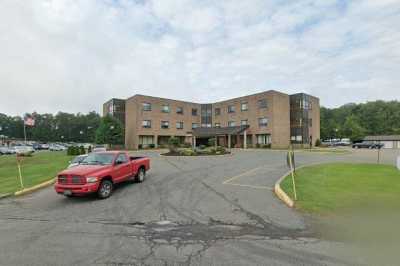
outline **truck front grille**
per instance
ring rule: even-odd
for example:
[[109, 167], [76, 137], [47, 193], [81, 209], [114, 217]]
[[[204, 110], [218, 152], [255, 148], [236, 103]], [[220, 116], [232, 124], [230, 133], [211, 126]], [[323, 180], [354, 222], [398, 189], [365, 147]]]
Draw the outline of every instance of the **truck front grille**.
[[75, 185], [80, 184], [85, 184], [86, 182], [86, 181], [85, 177], [79, 176], [73, 176], [61, 175], [59, 176], [58, 177], [58, 183], [61, 184], [71, 184]]

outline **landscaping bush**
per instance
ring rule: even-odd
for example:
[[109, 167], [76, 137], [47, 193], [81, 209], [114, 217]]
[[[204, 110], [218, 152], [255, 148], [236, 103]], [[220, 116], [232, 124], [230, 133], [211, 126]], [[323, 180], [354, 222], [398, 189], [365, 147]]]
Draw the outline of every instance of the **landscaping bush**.
[[149, 144], [148, 147], [151, 148], [155, 148], [155, 144]]
[[87, 153], [86, 152], [86, 151], [84, 147], [85, 146], [80, 146], [79, 149], [79, 155]]
[[199, 149], [202, 150], [203, 150], [207, 147], [204, 145], [199, 145]]
[[321, 142], [320, 139], [317, 139], [315, 143], [315, 146], [320, 147], [321, 146]]
[[91, 153], [92, 152], [92, 148], [91, 144], [88, 148], [88, 153]]
[[263, 143], [262, 148], [266, 149], [270, 149], [271, 148], [271, 144], [264, 144]]
[[196, 152], [194, 150], [190, 149], [183, 149], [185, 150], [181, 150], [180, 153], [181, 155], [186, 156], [192, 156], [196, 154]]
[[170, 137], [168, 141], [168, 147], [171, 153], [172, 152], [177, 152], [177, 149], [179, 145], [179, 139], [175, 137]]
[[258, 142], [255, 146], [256, 148], [260, 148], [260, 144]]
[[139, 144], [138, 147], [138, 149], [143, 149], [143, 145], [141, 144]]
[[213, 147], [211, 146], [215, 146], [215, 143], [216, 139], [214, 138], [209, 138], [208, 141], [208, 146]]

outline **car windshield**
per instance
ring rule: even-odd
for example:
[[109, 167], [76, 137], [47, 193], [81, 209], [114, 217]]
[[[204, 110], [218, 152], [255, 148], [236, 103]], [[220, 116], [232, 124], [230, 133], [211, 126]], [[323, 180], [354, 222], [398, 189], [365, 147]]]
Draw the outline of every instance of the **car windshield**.
[[78, 156], [74, 158], [71, 162], [72, 163], [79, 163], [83, 161], [86, 157], [87, 156]]
[[97, 164], [101, 165], [105, 165], [112, 164], [114, 158], [114, 154], [102, 153], [92, 153], [86, 157], [81, 163], [82, 164], [92, 164], [97, 165]]

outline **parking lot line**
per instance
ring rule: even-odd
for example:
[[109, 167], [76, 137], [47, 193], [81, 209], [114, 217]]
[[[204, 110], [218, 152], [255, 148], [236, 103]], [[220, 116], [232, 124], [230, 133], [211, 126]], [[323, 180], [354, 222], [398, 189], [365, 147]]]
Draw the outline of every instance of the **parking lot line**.
[[250, 174], [266, 166], [260, 166], [258, 167], [257, 167], [245, 172], [230, 178], [224, 181], [223, 184], [225, 184], [229, 183], [234, 180], [246, 175]]
[[266, 186], [250, 185], [245, 184], [233, 183], [227, 183], [224, 185], [230, 185], [243, 187], [247, 187], [256, 189], [260, 189], [273, 190], [273, 188], [271, 187]]
[[261, 169], [267, 167], [264, 165], [261, 166], [257, 167], [242, 173], [238, 175], [232, 177], [224, 181], [222, 184], [226, 185], [230, 185], [244, 187], [252, 188], [257, 189], [263, 189], [272, 190], [272, 187], [265, 186], [259, 185], [253, 185], [237, 183], [233, 183], [231, 182], [239, 178], [253, 173]]

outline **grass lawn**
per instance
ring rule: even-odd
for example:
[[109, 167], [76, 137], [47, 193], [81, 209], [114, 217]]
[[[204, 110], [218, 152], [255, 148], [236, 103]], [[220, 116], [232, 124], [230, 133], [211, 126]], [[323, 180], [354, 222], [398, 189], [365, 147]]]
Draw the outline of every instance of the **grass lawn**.
[[[45, 181], [49, 180], [54, 177], [58, 172], [66, 167], [71, 157], [66, 155], [66, 152], [54, 152], [44, 151], [42, 152], [37, 152], [31, 157], [24, 157], [22, 161], [21, 169], [25, 188], [27, 188]], [[19, 176], [16, 159], [16, 155], [4, 155], [0, 157], [0, 195], [20, 190]]]
[[[368, 204], [384, 203], [385, 205], [392, 204], [400, 204], [400, 171], [393, 166], [388, 165], [335, 163], [333, 164], [325, 164], [307, 167], [298, 170], [295, 176], [297, 192], [297, 196], [296, 207], [307, 212], [326, 214], [333, 213], [342, 209], [349, 209], [356, 207], [364, 206]], [[282, 189], [290, 196], [294, 199], [292, 187], [292, 181], [290, 175], [283, 180], [281, 184]]]

